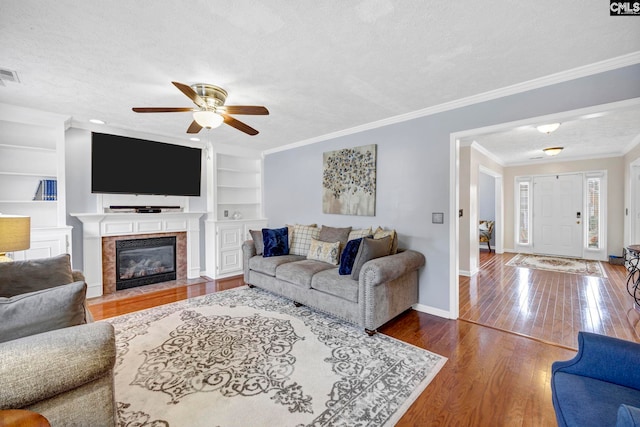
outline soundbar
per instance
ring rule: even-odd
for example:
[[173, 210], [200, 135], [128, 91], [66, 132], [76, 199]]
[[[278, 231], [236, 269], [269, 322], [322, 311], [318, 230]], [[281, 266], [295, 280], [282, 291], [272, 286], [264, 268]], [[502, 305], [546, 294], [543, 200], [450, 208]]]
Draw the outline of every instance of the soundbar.
[[112, 211], [126, 211], [140, 213], [160, 213], [164, 210], [168, 210], [177, 211], [181, 210], [181, 206], [147, 206], [125, 205], [112, 205], [108, 207]]

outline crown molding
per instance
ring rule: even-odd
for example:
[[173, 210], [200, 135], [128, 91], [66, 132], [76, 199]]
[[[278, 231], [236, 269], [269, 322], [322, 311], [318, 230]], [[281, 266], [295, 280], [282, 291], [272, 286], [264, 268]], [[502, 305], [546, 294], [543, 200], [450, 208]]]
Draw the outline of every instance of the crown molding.
[[389, 125], [403, 122], [476, 104], [524, 92], [597, 74], [640, 63], [640, 50], [629, 54], [560, 72], [539, 78], [512, 85], [430, 107], [376, 121], [339, 131], [300, 141], [276, 148], [265, 150], [262, 154], [267, 155], [300, 147]]

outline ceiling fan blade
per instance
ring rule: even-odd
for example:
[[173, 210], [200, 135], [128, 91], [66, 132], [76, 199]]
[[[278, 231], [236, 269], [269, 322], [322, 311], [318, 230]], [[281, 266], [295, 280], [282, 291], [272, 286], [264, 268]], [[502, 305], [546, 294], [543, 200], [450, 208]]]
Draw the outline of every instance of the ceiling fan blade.
[[175, 86], [183, 93], [188, 97], [197, 105], [202, 108], [206, 108], [206, 104], [204, 100], [189, 86], [178, 82], [171, 82]]
[[257, 135], [259, 132], [255, 129], [240, 121], [226, 114], [221, 114], [224, 119], [224, 123], [250, 135]]
[[230, 114], [251, 115], [268, 115], [269, 113], [266, 107], [262, 106], [223, 106], [218, 109]]
[[201, 126], [194, 120], [191, 124], [187, 130], [187, 133], [192, 134], [194, 134], [199, 133], [202, 128], [202, 126]]
[[174, 112], [188, 112], [193, 111], [193, 108], [183, 107], [145, 107], [135, 107], [131, 110], [138, 113], [151, 113]]

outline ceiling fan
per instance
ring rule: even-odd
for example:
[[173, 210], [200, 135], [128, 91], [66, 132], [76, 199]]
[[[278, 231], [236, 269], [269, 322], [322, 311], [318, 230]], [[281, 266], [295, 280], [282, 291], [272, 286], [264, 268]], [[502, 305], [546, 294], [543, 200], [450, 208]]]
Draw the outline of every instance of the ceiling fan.
[[269, 112], [265, 106], [225, 106], [224, 103], [228, 94], [225, 90], [217, 86], [209, 84], [201, 83], [194, 84], [190, 86], [179, 82], [171, 82], [176, 87], [196, 104], [197, 108], [181, 107], [135, 107], [131, 109], [135, 112], [140, 113], [185, 112], [193, 112], [193, 121], [187, 130], [187, 133], [192, 134], [198, 133], [203, 128], [214, 128], [219, 126], [224, 123], [250, 135], [255, 135], [259, 133], [257, 130], [238, 120], [232, 117], [231, 114], [248, 115], [268, 115]]

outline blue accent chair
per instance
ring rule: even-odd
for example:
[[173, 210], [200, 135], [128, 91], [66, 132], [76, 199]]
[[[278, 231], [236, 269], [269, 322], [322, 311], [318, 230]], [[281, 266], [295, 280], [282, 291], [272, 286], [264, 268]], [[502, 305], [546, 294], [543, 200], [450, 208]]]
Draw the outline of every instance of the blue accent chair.
[[640, 344], [606, 336], [579, 331], [578, 337], [579, 347], [576, 356], [571, 360], [553, 362], [551, 378], [552, 399], [559, 427], [617, 426], [640, 426]]

